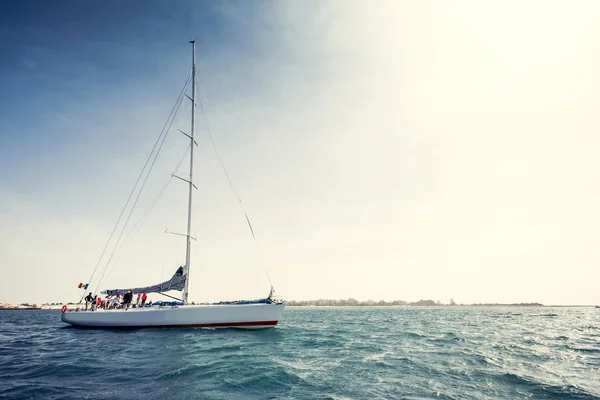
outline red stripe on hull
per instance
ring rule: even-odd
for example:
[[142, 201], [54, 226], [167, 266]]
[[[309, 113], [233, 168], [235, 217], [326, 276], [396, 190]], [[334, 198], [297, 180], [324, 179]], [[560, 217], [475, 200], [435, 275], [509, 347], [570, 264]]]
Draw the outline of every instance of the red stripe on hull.
[[242, 322], [220, 323], [198, 324], [183, 324], [161, 325], [150, 325], [128, 326], [101, 326], [79, 325], [74, 324], [72, 325], [78, 327], [93, 328], [122, 329], [130, 329], [153, 328], [199, 328], [222, 327], [229, 327], [264, 326], [276, 326], [279, 321], [251, 321], [249, 322]]
[[244, 322], [222, 323], [200, 324], [194, 324], [172, 325], [165, 325], [160, 327], [230, 327], [253, 326], [273, 326], [277, 325], [278, 321], [253, 321], [251, 322]]

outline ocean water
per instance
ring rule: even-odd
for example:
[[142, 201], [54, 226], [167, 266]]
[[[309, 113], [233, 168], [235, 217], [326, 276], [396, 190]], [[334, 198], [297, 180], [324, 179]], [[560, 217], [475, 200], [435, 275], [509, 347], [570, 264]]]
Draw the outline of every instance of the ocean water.
[[277, 328], [258, 331], [194, 329], [88, 330], [67, 327], [60, 322], [60, 311], [0, 311], [0, 399], [480, 399], [600, 399], [600, 308], [541, 308], [287, 308]]

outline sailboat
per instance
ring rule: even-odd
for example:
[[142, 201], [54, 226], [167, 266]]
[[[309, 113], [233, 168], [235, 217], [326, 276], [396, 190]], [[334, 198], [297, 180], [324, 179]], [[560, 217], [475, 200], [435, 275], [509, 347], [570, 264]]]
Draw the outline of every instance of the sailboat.
[[191, 135], [186, 135], [190, 140], [190, 171], [189, 180], [185, 180], [189, 185], [187, 219], [185, 265], [179, 268], [170, 280], [152, 286], [129, 289], [114, 289], [104, 292], [111, 296], [122, 295], [129, 292], [133, 295], [143, 293], [162, 293], [172, 291], [182, 291], [182, 299], [150, 307], [119, 309], [101, 309], [93, 311], [71, 310], [65, 305], [62, 309], [61, 321], [75, 326], [101, 328], [191, 327], [210, 328], [236, 328], [253, 329], [274, 327], [278, 322], [284, 310], [285, 302], [275, 297], [272, 286], [268, 297], [262, 299], [221, 302], [198, 305], [188, 303], [189, 274], [191, 262], [191, 226], [192, 208], [194, 163], [196, 94], [196, 66], [195, 41], [191, 41], [192, 47], [192, 90]]

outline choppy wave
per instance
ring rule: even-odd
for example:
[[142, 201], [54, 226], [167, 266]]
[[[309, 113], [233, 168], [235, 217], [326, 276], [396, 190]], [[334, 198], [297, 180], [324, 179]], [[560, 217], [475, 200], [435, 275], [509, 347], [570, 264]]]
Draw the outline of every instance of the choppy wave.
[[276, 329], [256, 331], [195, 329], [84, 330], [65, 327], [60, 321], [60, 313], [51, 311], [0, 311], [0, 398], [13, 399], [301, 399], [483, 399], [539, 398], [544, 399], [600, 399], [600, 345], [598, 339], [600, 311], [588, 308], [440, 308], [434, 309], [394, 308], [292, 309], [285, 310], [283, 319]]

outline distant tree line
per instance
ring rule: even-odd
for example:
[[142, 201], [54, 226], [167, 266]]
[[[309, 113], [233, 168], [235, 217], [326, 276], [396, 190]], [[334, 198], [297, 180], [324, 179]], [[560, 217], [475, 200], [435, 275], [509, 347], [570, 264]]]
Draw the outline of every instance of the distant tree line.
[[438, 302], [431, 300], [418, 300], [420, 301], [410, 303], [402, 300], [391, 301], [387, 302], [383, 300], [377, 301], [371, 300], [363, 301], [359, 301], [353, 298], [343, 299], [337, 300], [325, 299], [302, 301], [289, 301], [286, 303], [290, 306], [370, 306], [368, 307], [377, 306], [431, 306], [442, 305], [438, 300]]
[[359, 301], [353, 298], [336, 300], [328, 299], [323, 299], [303, 301], [288, 301], [287, 306], [343, 306], [362, 307], [397, 306], [481, 306], [523, 306], [527, 307], [538, 306], [544, 306], [540, 303], [513, 303], [509, 304], [493, 303], [461, 304], [456, 304], [452, 298], [448, 304], [444, 304], [439, 301], [429, 300], [421, 300], [414, 302], [408, 302], [400, 300], [391, 301], [387, 302], [383, 300], [377, 301], [371, 300], [363, 301]]

